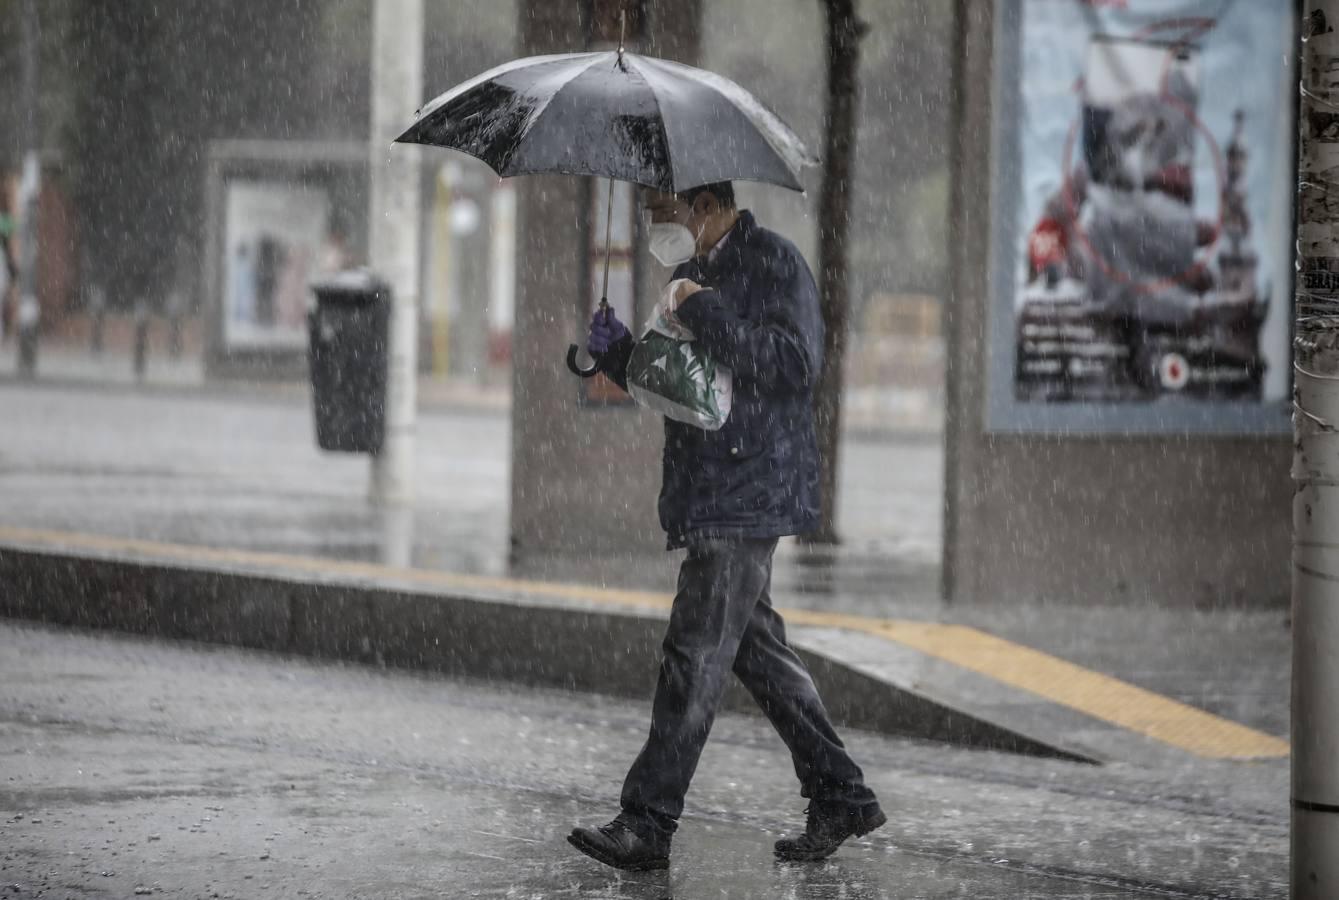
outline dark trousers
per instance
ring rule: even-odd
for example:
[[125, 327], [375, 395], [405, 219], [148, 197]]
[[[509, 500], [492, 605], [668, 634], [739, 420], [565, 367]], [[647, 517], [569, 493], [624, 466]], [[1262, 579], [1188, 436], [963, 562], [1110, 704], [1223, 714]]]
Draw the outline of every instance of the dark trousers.
[[839, 807], [863, 807], [875, 802], [874, 794], [864, 784], [863, 775], [836, 734], [806, 667], [786, 642], [783, 620], [770, 603], [771, 562], [778, 540], [713, 540], [691, 544], [681, 569], [663, 649], [664, 654], [655, 695], [649, 738], [627, 775], [620, 800], [625, 814], [663, 833], [672, 833], [683, 808], [684, 798], [707, 739], [730, 672], [734, 672], [769, 719], [789, 749], [804, 798]]

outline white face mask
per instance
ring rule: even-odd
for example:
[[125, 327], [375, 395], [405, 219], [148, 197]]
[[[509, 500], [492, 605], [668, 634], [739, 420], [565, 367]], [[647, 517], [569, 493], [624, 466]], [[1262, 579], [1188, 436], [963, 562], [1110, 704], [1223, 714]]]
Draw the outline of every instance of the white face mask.
[[696, 249], [696, 242], [692, 233], [686, 226], [672, 222], [667, 223], [651, 223], [649, 227], [648, 250], [664, 266], [671, 267], [676, 266], [692, 258]]

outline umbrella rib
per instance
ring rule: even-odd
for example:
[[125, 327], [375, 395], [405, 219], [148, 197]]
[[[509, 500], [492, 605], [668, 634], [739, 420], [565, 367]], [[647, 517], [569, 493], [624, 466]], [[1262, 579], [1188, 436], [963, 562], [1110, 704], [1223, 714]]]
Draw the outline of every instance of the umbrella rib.
[[[678, 64], [668, 60], [651, 58], [648, 67], [655, 74], [664, 73], [664, 77], [681, 77], [689, 79], [710, 90], [730, 105], [734, 111], [753, 126], [758, 135], [781, 164], [798, 183], [800, 169], [817, 161], [807, 150], [799, 136], [779, 116], [740, 85], [711, 71]], [[647, 77], [648, 85], [653, 77]]]
[[[431, 115], [446, 104], [480, 85], [516, 70], [566, 58], [571, 59], [568, 54], [551, 54], [549, 55], [533, 56], [507, 62], [486, 71], [442, 93], [424, 105], [416, 115], [416, 122]], [[591, 58], [603, 55], [600, 51], [588, 54]]]
[[[724, 77], [705, 69], [695, 69], [688, 73], [689, 77], [714, 90], [748, 120], [753, 121], [762, 117], [771, 128], [758, 128], [759, 133], [783, 162], [794, 165], [797, 170], [802, 166], [816, 164], [817, 160], [809, 152], [798, 135], [781, 117], [741, 86]], [[785, 147], [777, 144], [774, 138], [783, 138], [791, 143], [792, 147]], [[752, 113], [746, 106], [753, 106]]]
[[517, 139], [500, 162], [499, 171], [505, 168], [520, 147], [524, 139], [538, 124], [540, 120], [549, 109], [558, 94], [602, 59], [614, 55], [607, 52], [600, 52], [591, 55], [591, 59], [584, 65], [578, 67], [557, 87], [548, 93], [548, 97], [543, 100], [531, 114], [521, 132], [517, 135]]
[[674, 159], [670, 144], [669, 129], [666, 124], [666, 109], [662, 104], [654, 83], [653, 77], [648, 77], [647, 71], [640, 66], [641, 58], [632, 54], [627, 54], [625, 59], [634, 65], [646, 84], [657, 111], [656, 121], [661, 132], [662, 139], [665, 149], [666, 162], [669, 173], [669, 192], [674, 192], [676, 188], [675, 182]]

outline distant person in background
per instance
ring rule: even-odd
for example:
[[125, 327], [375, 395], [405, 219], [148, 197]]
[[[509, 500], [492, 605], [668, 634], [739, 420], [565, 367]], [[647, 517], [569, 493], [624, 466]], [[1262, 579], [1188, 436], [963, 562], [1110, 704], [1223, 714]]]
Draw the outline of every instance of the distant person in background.
[[282, 256], [282, 264], [276, 275], [273, 305], [274, 324], [284, 328], [300, 328], [305, 320], [307, 295], [311, 278], [313, 274], [312, 260], [319, 255], [316, 247], [299, 244], [287, 246]]
[[276, 323], [277, 315], [276, 291], [278, 284], [280, 271], [286, 262], [287, 248], [281, 240], [269, 234], [262, 234], [257, 242], [255, 268], [256, 301], [255, 306], [255, 321], [270, 328]]
[[323, 274], [338, 272], [350, 267], [352, 260], [352, 255], [349, 249], [346, 235], [338, 229], [331, 229], [326, 236], [321, 249], [318, 270]]
[[256, 320], [256, 276], [254, 263], [248, 245], [240, 242], [234, 250], [231, 307], [231, 320], [239, 324], [254, 324]]

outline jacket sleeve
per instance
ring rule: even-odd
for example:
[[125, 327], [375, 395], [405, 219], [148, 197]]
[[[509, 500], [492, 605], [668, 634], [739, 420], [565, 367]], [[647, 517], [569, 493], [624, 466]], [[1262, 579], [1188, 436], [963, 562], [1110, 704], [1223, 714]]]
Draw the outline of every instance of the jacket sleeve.
[[690, 329], [710, 356], [730, 368], [737, 376], [751, 381], [766, 390], [803, 392], [812, 389], [817, 382], [822, 354], [822, 324], [815, 285], [807, 267], [791, 258], [780, 265], [767, 295], [762, 299], [761, 312], [756, 321], [739, 315], [727, 305], [715, 290], [705, 289], [688, 297], [676, 311], [676, 317]]
[[610, 378], [623, 390], [627, 392], [627, 368], [636, 342], [629, 332], [612, 345], [607, 352], [598, 356], [601, 367], [601, 372]]

